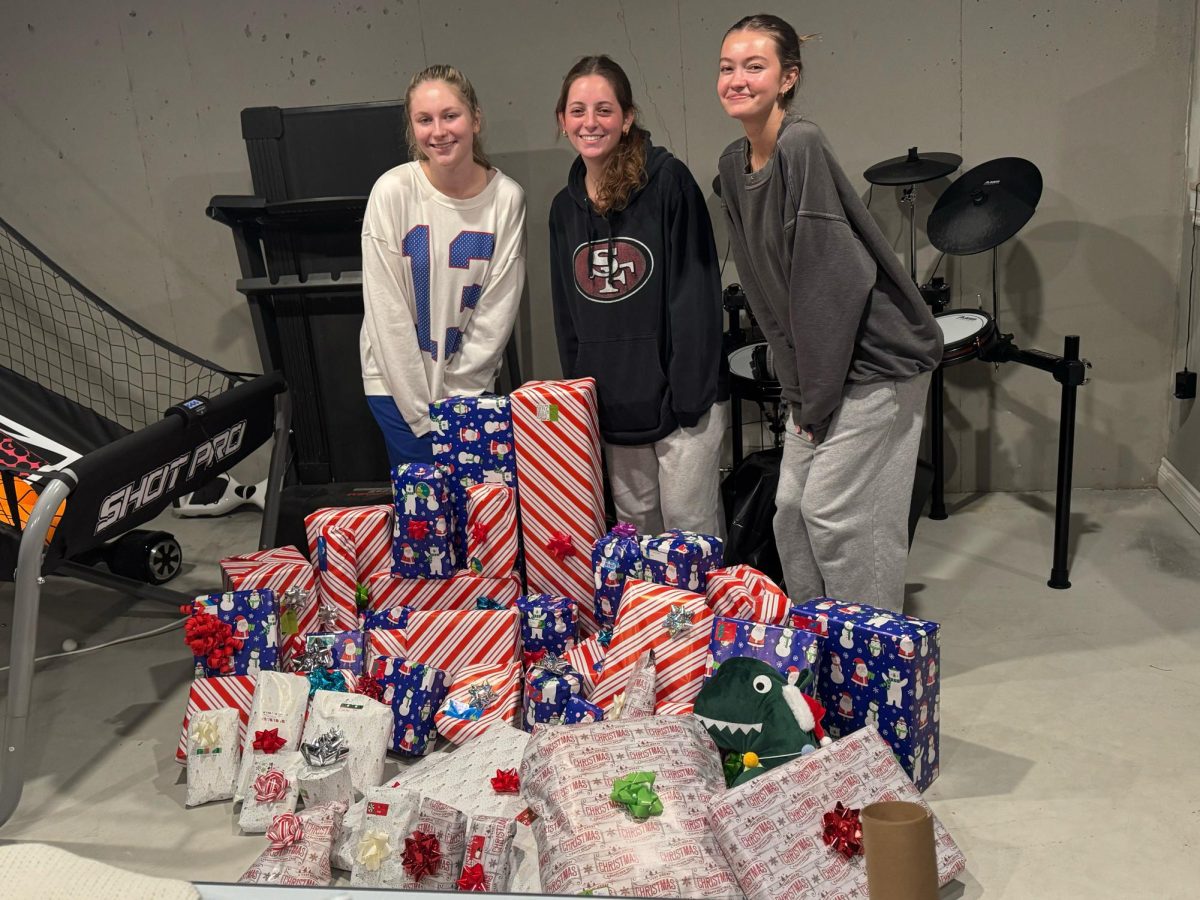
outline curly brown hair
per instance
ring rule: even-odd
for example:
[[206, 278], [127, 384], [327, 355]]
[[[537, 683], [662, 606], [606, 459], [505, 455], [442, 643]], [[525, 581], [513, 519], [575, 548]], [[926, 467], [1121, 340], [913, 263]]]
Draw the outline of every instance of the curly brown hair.
[[604, 54], [583, 57], [570, 69], [564, 78], [556, 107], [556, 119], [561, 120], [565, 113], [569, 91], [575, 81], [583, 76], [596, 75], [604, 78], [612, 89], [623, 116], [632, 112], [633, 119], [628, 131], [623, 134], [615, 150], [607, 161], [597, 187], [596, 209], [600, 212], [624, 209], [634, 191], [645, 185], [647, 178], [645, 163], [649, 133], [638, 123], [638, 109], [633, 100], [631, 84], [625, 72], [614, 60]]

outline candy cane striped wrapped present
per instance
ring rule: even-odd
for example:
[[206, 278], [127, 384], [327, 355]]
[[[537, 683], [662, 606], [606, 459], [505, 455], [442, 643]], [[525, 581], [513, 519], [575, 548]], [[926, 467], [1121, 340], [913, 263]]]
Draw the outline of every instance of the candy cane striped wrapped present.
[[518, 546], [518, 535], [516, 509], [516, 495], [513, 488], [499, 484], [478, 484], [466, 489], [466, 538], [467, 566], [474, 574], [490, 577], [501, 577], [513, 571], [516, 565]]
[[528, 590], [571, 597], [578, 602], [581, 634], [586, 637], [597, 632], [592, 603], [594, 587], [590, 556], [591, 549], [604, 532], [601, 461], [595, 381], [591, 378], [571, 380], [529, 382], [514, 391], [510, 398], [514, 430]]
[[521, 688], [521, 666], [514, 659], [498, 665], [489, 664], [466, 666], [459, 670], [443, 705], [435, 715], [438, 732], [457, 745], [477, 737], [490, 727], [501, 722], [511, 724], [516, 720], [520, 708]]
[[588, 698], [609, 713], [616, 697], [625, 690], [631, 669], [646, 651], [654, 650], [657, 678], [656, 711], [677, 711], [694, 700], [703, 684], [713, 615], [702, 595], [630, 578], [626, 584], [612, 638], [604, 656], [602, 672], [597, 686]]
[[243, 744], [252, 705], [255, 686], [255, 677], [247, 675], [231, 675], [206, 678], [198, 678], [193, 681], [183, 719], [179, 744], [176, 753], [177, 762], [186, 765], [186, 749], [189, 724], [193, 715], [200, 711], [229, 708], [237, 709], [239, 717], [239, 745]]
[[595, 636], [578, 643], [565, 653], [564, 657], [574, 670], [578, 672], [583, 682], [583, 697], [590, 697], [601, 676], [605, 654], [605, 648]]
[[316, 574], [311, 562], [296, 547], [288, 546], [224, 558], [220, 563], [225, 591], [271, 589], [278, 597], [292, 587], [305, 591], [314, 591], [316, 584]]
[[330, 527], [339, 527], [348, 531], [350, 546], [344, 550], [352, 558], [356, 582], [362, 582], [369, 574], [388, 571], [391, 565], [391, 546], [393, 517], [391, 505], [378, 504], [369, 506], [351, 507], [333, 507], [320, 509], [305, 517], [305, 525], [309, 554], [313, 561], [317, 562], [317, 540]]
[[448, 610], [411, 612], [404, 632], [404, 652], [400, 655], [415, 663], [422, 663], [445, 671], [453, 678], [469, 666], [498, 665], [519, 660], [520, 615], [516, 609], [500, 610]]
[[706, 597], [716, 616], [741, 619], [771, 625], [787, 625], [791, 602], [784, 592], [766, 575], [749, 565], [739, 564], [710, 571], [707, 576]]
[[365, 631], [365, 644], [364, 671], [370, 673], [375, 659], [382, 657], [402, 657], [406, 643], [405, 636], [402, 628], [375, 628]]
[[398, 606], [406, 607], [411, 611], [470, 609], [478, 609], [480, 597], [504, 606], [511, 606], [521, 594], [520, 579], [515, 573], [510, 572], [502, 577], [490, 578], [462, 572], [449, 579], [410, 579], [379, 573], [368, 577], [366, 584], [369, 615]]
[[315, 545], [317, 580], [317, 592], [302, 598], [297, 608], [299, 635], [329, 630], [344, 631], [353, 630], [358, 627], [358, 580], [352, 531], [345, 527], [330, 524], [317, 535]]

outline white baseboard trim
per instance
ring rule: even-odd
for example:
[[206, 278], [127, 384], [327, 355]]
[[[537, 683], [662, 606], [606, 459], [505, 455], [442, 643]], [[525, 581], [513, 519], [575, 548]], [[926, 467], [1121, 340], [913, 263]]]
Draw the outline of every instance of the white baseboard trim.
[[1161, 461], [1157, 476], [1157, 485], [1160, 491], [1180, 512], [1193, 528], [1200, 532], [1200, 489], [1185, 478], [1173, 464], [1164, 457]]

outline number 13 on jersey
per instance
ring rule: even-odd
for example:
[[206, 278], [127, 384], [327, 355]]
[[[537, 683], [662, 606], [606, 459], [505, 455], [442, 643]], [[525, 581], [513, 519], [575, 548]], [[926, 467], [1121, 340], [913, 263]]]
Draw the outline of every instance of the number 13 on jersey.
[[[403, 254], [410, 261], [415, 296], [417, 337], [420, 350], [429, 354], [435, 362], [438, 358], [438, 342], [431, 336], [431, 251], [430, 228], [426, 224], [412, 227], [403, 238], [402, 246]], [[491, 261], [495, 246], [495, 235], [490, 233], [462, 230], [449, 243], [447, 262], [450, 269], [467, 269], [471, 261]], [[483, 291], [482, 284], [472, 283], [463, 287], [457, 312], [475, 308]], [[444, 347], [445, 358], [449, 359], [460, 347], [463, 333], [456, 325], [446, 328]]]

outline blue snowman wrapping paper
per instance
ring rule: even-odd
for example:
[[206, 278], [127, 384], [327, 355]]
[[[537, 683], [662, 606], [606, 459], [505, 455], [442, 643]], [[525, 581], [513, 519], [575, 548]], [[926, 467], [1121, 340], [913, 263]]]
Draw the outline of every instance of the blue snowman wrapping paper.
[[377, 611], [369, 611], [364, 614], [363, 626], [364, 630], [380, 629], [387, 630], [401, 629], [406, 626], [410, 610], [404, 606], [396, 606]]
[[563, 719], [563, 724], [588, 724], [603, 721], [604, 715], [602, 708], [578, 696], [569, 696], [565, 709]]
[[194, 657], [196, 677], [214, 677], [222, 675], [256, 675], [261, 671], [278, 669], [279, 615], [276, 599], [273, 590], [265, 589], [206, 594], [195, 597], [193, 601], [193, 613], [212, 614], [231, 626], [233, 636], [242, 640], [242, 647], [232, 656], [232, 671], [224, 672], [209, 669], [204, 657]]
[[821, 645], [819, 637], [803, 629], [772, 625], [727, 617], [714, 618], [705, 672], [705, 681], [711, 678], [720, 664], [734, 657], [747, 657], [757, 659], [775, 668], [785, 679], [794, 672], [797, 676], [805, 670], [812, 672], [812, 677], [804, 692], [813, 695], [818, 673]]
[[925, 790], [939, 774], [940, 624], [863, 604], [845, 603], [821, 597], [793, 608], [789, 618], [794, 626], [810, 630], [823, 638], [817, 698], [827, 709], [824, 728], [835, 739], [865, 726], [876, 727], [918, 789]]
[[635, 528], [631, 523], [619, 522], [611, 531], [597, 542], [592, 551], [591, 560], [595, 586], [594, 601], [595, 618], [601, 630], [612, 628], [615, 622], [626, 579], [647, 580], [639, 537]]
[[396, 514], [394, 518], [392, 550], [393, 561], [392, 574], [406, 578], [451, 578], [455, 571], [457, 558], [452, 538], [453, 512], [450, 502], [447, 475], [435, 465], [424, 463], [403, 463], [392, 471], [393, 496]]
[[583, 678], [564, 661], [555, 659], [548, 668], [539, 663], [535, 664], [525, 676], [523, 696], [523, 726], [526, 731], [532, 731], [534, 724], [560, 724], [564, 723], [567, 704], [570, 697], [582, 695]]
[[348, 671], [357, 676], [363, 673], [363, 652], [364, 648], [362, 631], [346, 631], [331, 633], [317, 633], [304, 636], [305, 649], [309, 650], [328, 647], [333, 668]]
[[642, 537], [641, 550], [644, 560], [645, 578], [656, 583], [684, 590], [701, 593], [705, 593], [708, 571], [723, 567], [723, 542], [715, 536], [674, 529], [653, 537]]
[[577, 630], [577, 605], [570, 598], [548, 594], [533, 594], [518, 598], [516, 603], [521, 615], [521, 638], [524, 652], [543, 650], [556, 656], [561, 656], [574, 647]]
[[410, 665], [405, 658], [391, 657], [379, 657], [372, 662], [371, 675], [380, 682], [382, 689], [381, 701], [392, 709], [393, 720], [392, 751], [408, 756], [423, 756], [437, 736], [434, 714], [441, 706], [448, 692], [449, 680], [446, 671], [419, 663]]
[[459, 559], [466, 560], [467, 488], [476, 484], [493, 483], [515, 487], [517, 483], [510, 408], [508, 397], [485, 396], [481, 397], [453, 397], [430, 404], [433, 458], [447, 472], [451, 502], [455, 515], [454, 545]]

